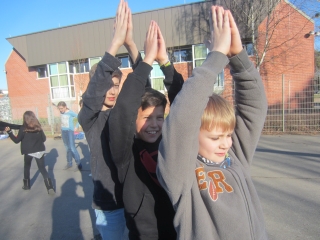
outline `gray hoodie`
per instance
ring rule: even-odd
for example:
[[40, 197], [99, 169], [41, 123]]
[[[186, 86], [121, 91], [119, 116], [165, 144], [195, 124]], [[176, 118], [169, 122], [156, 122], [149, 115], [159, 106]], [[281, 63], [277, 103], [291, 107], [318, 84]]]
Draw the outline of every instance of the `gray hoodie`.
[[211, 239], [234, 240], [267, 239], [263, 215], [259, 199], [250, 175], [250, 165], [258, 142], [260, 137], [267, 111], [267, 102], [263, 85], [260, 76], [244, 50], [237, 55], [231, 58], [229, 63], [235, 86], [236, 118], [236, 127], [232, 136], [233, 144], [228, 153], [231, 160], [231, 166], [226, 169], [206, 164], [197, 159], [199, 146], [198, 141], [202, 115], [213, 89], [216, 77], [224, 68], [228, 62], [228, 58], [220, 52], [210, 52], [202, 66], [194, 69], [193, 74], [186, 82], [171, 107], [170, 114], [166, 119], [162, 131], [162, 139], [159, 149], [157, 175], [159, 181], [169, 195], [176, 212], [174, 220], [174, 225], [178, 235], [178, 239], [206, 240]]

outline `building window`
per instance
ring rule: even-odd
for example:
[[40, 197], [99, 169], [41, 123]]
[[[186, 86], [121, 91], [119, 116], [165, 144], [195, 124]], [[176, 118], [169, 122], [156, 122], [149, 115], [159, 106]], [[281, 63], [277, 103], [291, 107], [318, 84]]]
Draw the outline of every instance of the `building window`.
[[161, 92], [164, 93], [165, 91], [164, 82], [163, 84], [164, 75], [158, 63], [155, 63], [152, 65], [153, 69], [151, 72], [151, 86], [152, 88]]
[[[193, 62], [193, 66], [196, 67], [201, 66], [202, 64], [205, 60], [207, 56], [208, 52], [208, 51], [205, 45], [204, 44], [200, 44], [198, 45], [194, 45], [193, 48], [193, 57], [194, 55]], [[222, 92], [220, 91], [224, 89], [224, 69], [222, 72], [218, 74], [216, 81], [216, 82], [214, 85], [214, 92]]]
[[220, 94], [224, 89], [224, 71], [222, 71], [222, 72], [218, 74], [216, 81], [216, 83], [214, 85], [214, 91], [215, 93]]
[[45, 64], [44, 66], [41, 66], [37, 67], [37, 78], [46, 78], [47, 76], [47, 72]]
[[101, 59], [101, 57], [94, 57], [96, 58], [91, 58], [89, 59], [90, 65], [90, 69], [91, 69], [93, 65], [97, 64]]
[[80, 60], [70, 61], [69, 62], [69, 72], [72, 73], [84, 73], [89, 72], [89, 64], [88, 59], [78, 59]]
[[254, 54], [254, 50], [253, 43], [246, 43], [242, 46], [246, 49], [248, 56], [253, 56]]
[[208, 51], [205, 45], [204, 44], [200, 44], [198, 45], [194, 45], [193, 48], [193, 54], [194, 58], [193, 59], [193, 63], [194, 67], [201, 66], [204, 61], [205, 60], [208, 53]]
[[129, 60], [129, 56], [127, 55], [123, 55], [125, 56], [118, 56], [118, 58], [121, 62], [121, 64], [120, 68], [127, 68], [131, 67], [130, 64]]
[[186, 48], [184, 49], [175, 50], [173, 48], [172, 50], [169, 54], [169, 58], [171, 61], [172, 62], [185, 62], [192, 61], [192, 48]]
[[67, 63], [65, 62], [61, 62], [59, 63], [49, 64], [50, 83], [50, 87], [52, 99], [57, 99], [74, 98], [75, 96], [74, 83], [73, 79], [73, 75], [69, 75], [67, 71]]
[[[152, 66], [153, 68], [150, 74], [151, 80], [151, 87], [156, 90], [161, 91], [159, 92], [165, 93], [166, 90], [163, 82], [164, 78], [164, 75], [159, 65], [155, 60]], [[144, 51], [140, 51], [140, 53], [143, 60], [145, 56]]]

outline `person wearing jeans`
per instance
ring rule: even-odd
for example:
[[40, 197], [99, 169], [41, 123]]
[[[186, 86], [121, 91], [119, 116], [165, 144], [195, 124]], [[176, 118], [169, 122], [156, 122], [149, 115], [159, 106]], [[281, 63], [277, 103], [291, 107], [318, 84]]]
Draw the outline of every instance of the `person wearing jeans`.
[[62, 139], [64, 143], [66, 149], [67, 155], [67, 164], [64, 168], [65, 170], [71, 168], [72, 166], [72, 157], [74, 158], [77, 166], [74, 169], [74, 171], [78, 171], [82, 169], [82, 165], [80, 160], [80, 156], [75, 146], [74, 130], [75, 130], [74, 124], [73, 121], [76, 117], [77, 120], [77, 114], [67, 108], [67, 106], [65, 102], [62, 101], [58, 103], [58, 108], [61, 114], [61, 131]]
[[127, 239], [128, 235], [128, 230], [126, 227], [125, 221], [124, 210], [123, 208], [114, 210], [108, 211], [106, 211], [95, 209], [96, 219], [96, 226], [103, 240], [104, 239], [118, 239], [120, 240]]
[[78, 152], [75, 146], [75, 142], [74, 131], [68, 130], [62, 130], [61, 133], [63, 142], [67, 152], [67, 166], [72, 166], [72, 159], [74, 156], [75, 161], [79, 168], [80, 161], [80, 157]]

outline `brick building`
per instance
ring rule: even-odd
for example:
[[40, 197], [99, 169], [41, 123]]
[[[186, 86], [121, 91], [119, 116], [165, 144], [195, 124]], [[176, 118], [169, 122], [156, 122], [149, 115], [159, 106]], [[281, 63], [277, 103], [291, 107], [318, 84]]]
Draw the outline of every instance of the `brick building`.
[[[113, 18], [109, 18], [50, 30], [13, 37], [6, 39], [12, 44], [13, 49], [5, 65], [7, 80], [13, 119], [20, 119], [25, 110], [35, 110], [39, 117], [46, 118], [52, 111], [58, 115], [56, 108], [51, 108], [60, 101], [65, 101], [72, 110], [78, 111], [78, 102], [88, 83], [90, 67], [101, 59], [112, 37]], [[302, 79], [299, 83], [290, 87], [299, 92], [314, 75], [314, 37], [305, 38], [305, 34], [315, 27], [313, 20], [297, 9], [286, 0], [282, 0], [274, 9], [278, 17], [283, 19], [273, 31], [273, 37], [263, 63], [259, 68], [264, 81], [268, 97], [269, 105], [277, 104], [282, 98], [279, 93], [283, 74], [288, 78], [293, 75]], [[164, 36], [170, 57], [176, 69], [187, 79], [191, 74], [193, 68], [201, 64], [207, 55], [207, 51], [203, 43], [207, 36], [209, 29], [207, 22], [208, 7], [213, 3], [206, 2], [199, 2], [167, 8], [133, 14], [134, 36], [138, 49], [143, 50], [144, 36], [151, 19], [157, 21]], [[230, 75], [227, 68], [219, 77], [214, 90], [221, 93], [227, 97], [232, 95], [232, 87]], [[165, 91], [162, 81], [164, 76], [155, 62], [151, 76], [152, 87], [161, 91]], [[121, 47], [118, 56], [122, 63], [121, 68], [124, 79], [131, 70], [128, 55], [124, 47]], [[264, 48], [264, 40], [263, 35], [266, 31], [266, 19], [262, 18], [257, 30], [259, 37], [257, 41], [258, 50]], [[245, 37], [243, 43], [249, 54], [252, 54], [252, 42]], [[240, 26], [241, 36], [246, 36], [245, 28]], [[257, 62], [255, 56], [251, 56], [253, 61]]]

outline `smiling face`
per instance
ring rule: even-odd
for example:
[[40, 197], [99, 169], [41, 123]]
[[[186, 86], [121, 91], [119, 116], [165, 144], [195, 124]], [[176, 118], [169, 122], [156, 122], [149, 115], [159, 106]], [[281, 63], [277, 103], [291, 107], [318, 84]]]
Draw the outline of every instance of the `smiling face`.
[[147, 107], [144, 111], [141, 107], [138, 109], [138, 113], [136, 121], [136, 128], [137, 138], [141, 139], [146, 142], [152, 143], [156, 141], [159, 137], [161, 135], [162, 127], [164, 120], [164, 108], [163, 106], [159, 106], [155, 107], [153, 106], [149, 106], [151, 107]]
[[199, 151], [198, 151], [200, 155], [214, 162], [219, 163], [223, 161], [228, 151], [232, 145], [232, 140], [231, 135], [233, 131], [224, 131], [223, 132], [221, 128], [215, 128], [211, 131], [208, 131], [204, 129], [201, 129], [198, 137], [199, 139]]
[[102, 110], [106, 110], [112, 108], [114, 105], [119, 94], [119, 89], [120, 79], [117, 77], [112, 77], [113, 85], [107, 92], [105, 98], [104, 104]]

